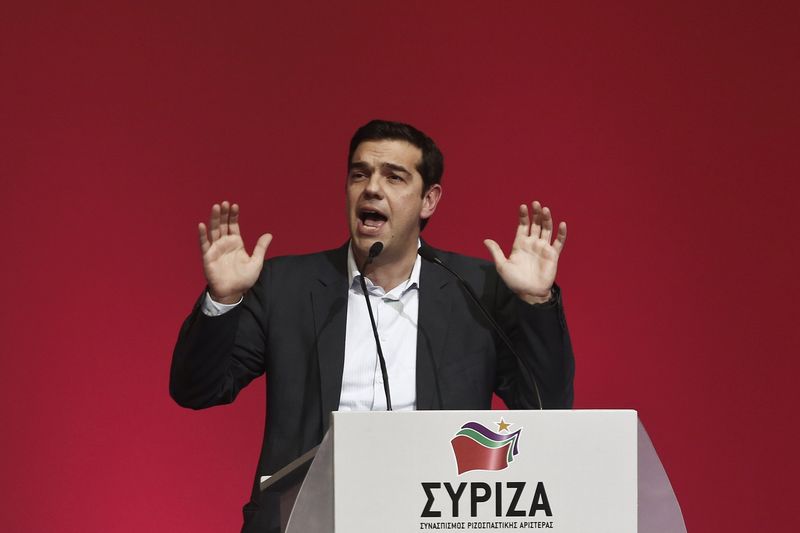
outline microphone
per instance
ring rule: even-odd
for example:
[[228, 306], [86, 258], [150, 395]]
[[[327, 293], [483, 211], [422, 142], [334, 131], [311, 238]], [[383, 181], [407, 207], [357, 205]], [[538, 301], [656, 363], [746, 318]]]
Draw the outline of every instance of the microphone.
[[539, 409], [542, 411], [543, 407], [538, 385], [533, 370], [529, 365], [517, 352], [514, 348], [510, 340], [485, 307], [481, 302], [470, 286], [459, 274], [444, 263], [429, 246], [422, 244], [418, 250], [418, 254], [424, 259], [440, 266], [456, 278], [469, 295], [471, 299], [482, 313], [505, 345], [517, 360], [520, 365], [526, 370], [533, 385]]
[[382, 251], [384, 246], [382, 242], [377, 241], [369, 248], [368, 256], [363, 265], [360, 272], [360, 284], [365, 297], [372, 328], [376, 344], [379, 362], [382, 376], [383, 384], [387, 407], [387, 411], [392, 411], [392, 407], [388, 376], [385, 359], [383, 354], [378, 332], [373, 313], [366, 285], [364, 271]]
[[380, 241], [376, 241], [369, 249], [367, 263], [365, 263], [365, 266], [372, 262], [372, 260], [380, 254], [384, 248], [384, 244]]

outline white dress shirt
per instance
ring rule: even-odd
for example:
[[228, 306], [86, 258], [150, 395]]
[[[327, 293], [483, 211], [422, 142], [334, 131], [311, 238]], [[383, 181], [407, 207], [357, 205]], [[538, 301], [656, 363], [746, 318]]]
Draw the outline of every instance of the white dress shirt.
[[[373, 283], [367, 277], [365, 281], [387, 367], [393, 410], [414, 410], [416, 403], [416, 357], [421, 257], [417, 256], [409, 278], [388, 292]], [[377, 349], [364, 296], [360, 284], [360, 275], [351, 249], [348, 249], [348, 275], [350, 282], [348, 301], [344, 367], [339, 407], [340, 411], [357, 410], [386, 410], [386, 402]]]
[[[388, 292], [373, 283], [367, 277], [365, 280], [386, 363], [393, 406], [394, 410], [414, 410], [416, 403], [416, 358], [421, 258], [417, 256], [409, 278]], [[344, 365], [339, 406], [340, 411], [363, 410], [386, 410], [386, 403], [375, 341], [364, 296], [360, 284], [360, 276], [351, 248], [348, 247], [347, 269], [349, 282]], [[242, 300], [234, 304], [223, 304], [215, 302], [207, 292], [202, 305], [202, 312], [209, 316], [217, 316], [225, 313], [237, 306]]]

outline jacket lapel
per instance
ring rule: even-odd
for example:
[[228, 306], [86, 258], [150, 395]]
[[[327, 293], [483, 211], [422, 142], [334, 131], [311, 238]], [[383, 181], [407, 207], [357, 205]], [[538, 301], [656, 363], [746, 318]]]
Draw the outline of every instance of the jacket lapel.
[[344, 360], [348, 292], [346, 263], [347, 259], [347, 245], [326, 254], [326, 263], [314, 285], [311, 293], [320, 377], [320, 391], [323, 431], [328, 429], [330, 417], [329, 413], [338, 409], [341, 389]]
[[438, 376], [438, 371], [443, 354], [449, 323], [448, 318], [452, 299], [446, 297], [447, 292], [446, 288], [451, 282], [449, 275], [439, 266], [424, 260], [421, 265], [416, 366], [417, 410], [444, 409]]
[[[347, 245], [326, 254], [326, 262], [311, 292], [320, 376], [321, 413], [324, 432], [329, 428], [329, 412], [338, 410], [343, 374], [348, 292], [347, 267]], [[451, 281], [450, 276], [440, 267], [423, 260], [421, 266], [417, 341], [416, 376], [417, 410], [444, 409], [438, 376], [438, 371], [443, 354], [449, 325], [448, 319], [452, 298], [447, 298], [447, 288]]]

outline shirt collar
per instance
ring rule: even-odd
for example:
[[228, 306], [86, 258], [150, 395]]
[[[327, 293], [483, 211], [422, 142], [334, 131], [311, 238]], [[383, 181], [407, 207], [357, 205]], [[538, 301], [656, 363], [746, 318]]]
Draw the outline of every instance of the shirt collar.
[[[399, 288], [399, 292], [402, 293], [409, 289], [416, 287], [419, 288], [420, 281], [421, 257], [417, 254], [411, 274], [408, 279], [390, 292], [395, 293]], [[351, 289], [354, 285], [360, 287], [360, 282], [358, 278], [360, 274], [358, 267], [357, 267], [352, 249], [352, 240], [348, 246], [347, 265], [348, 275]], [[374, 286], [369, 278], [365, 278], [368, 288]], [[418, 238], [418, 249], [421, 245], [421, 242]]]

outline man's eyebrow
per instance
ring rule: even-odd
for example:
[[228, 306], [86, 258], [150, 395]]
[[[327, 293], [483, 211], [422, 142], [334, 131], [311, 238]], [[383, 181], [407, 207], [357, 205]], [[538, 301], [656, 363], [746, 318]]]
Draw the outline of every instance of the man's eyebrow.
[[356, 162], [352, 162], [348, 165], [350, 170], [356, 169], [361, 170], [368, 170], [372, 168], [369, 164], [363, 161], [354, 161]]

